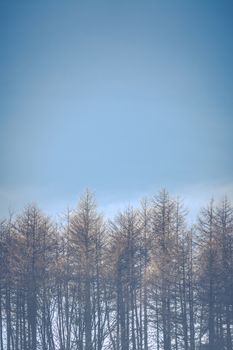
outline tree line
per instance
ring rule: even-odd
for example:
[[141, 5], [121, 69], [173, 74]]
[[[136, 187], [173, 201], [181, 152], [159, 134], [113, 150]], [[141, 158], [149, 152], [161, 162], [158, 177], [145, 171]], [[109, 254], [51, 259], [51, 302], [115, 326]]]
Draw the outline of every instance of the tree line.
[[195, 225], [188, 225], [186, 211], [179, 200], [173, 198], [164, 190], [152, 198], [143, 200], [138, 208], [128, 207], [117, 215], [114, 220], [108, 220], [98, 212], [93, 194], [87, 190], [81, 198], [76, 209], [68, 212], [62, 221], [56, 224], [35, 206], [28, 206], [17, 218], [11, 215], [0, 223], [0, 350], [193, 350], [232, 350], [233, 316], [233, 207], [227, 197], [217, 206], [212, 199], [205, 208], [201, 209]]

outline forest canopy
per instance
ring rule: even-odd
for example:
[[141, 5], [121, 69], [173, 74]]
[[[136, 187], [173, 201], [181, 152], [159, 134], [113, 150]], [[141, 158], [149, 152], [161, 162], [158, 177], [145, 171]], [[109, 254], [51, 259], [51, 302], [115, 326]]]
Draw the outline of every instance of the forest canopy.
[[0, 223], [0, 350], [150, 350], [193, 350], [198, 349], [221, 350], [232, 350], [233, 316], [233, 205], [227, 198], [217, 204], [212, 200], [202, 209], [194, 225], [188, 223], [187, 212], [180, 201], [171, 197], [164, 189], [152, 198], [142, 200], [138, 208], [129, 207], [118, 213], [113, 220], [109, 220], [99, 213], [94, 196], [90, 191], [86, 191], [80, 199], [76, 209], [68, 211], [61, 222], [57, 223], [43, 213], [34, 205], [29, 206], [18, 216], [11, 215]]

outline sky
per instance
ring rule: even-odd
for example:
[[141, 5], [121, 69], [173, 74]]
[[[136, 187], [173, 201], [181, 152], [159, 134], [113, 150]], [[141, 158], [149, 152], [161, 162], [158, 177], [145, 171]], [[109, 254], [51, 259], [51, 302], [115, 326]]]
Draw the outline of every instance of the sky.
[[9, 209], [18, 212], [29, 202], [36, 202], [44, 210], [52, 215], [74, 205], [86, 187], [94, 191], [101, 208], [110, 215], [126, 203], [135, 203], [140, 197], [155, 195], [162, 187], [184, 199], [186, 204], [194, 211], [213, 196], [220, 197], [226, 194], [233, 198], [233, 29], [233, 1], [192, 0], [122, 0], [94, 1], [74, 0], [0, 1], [0, 217], [7, 215]]

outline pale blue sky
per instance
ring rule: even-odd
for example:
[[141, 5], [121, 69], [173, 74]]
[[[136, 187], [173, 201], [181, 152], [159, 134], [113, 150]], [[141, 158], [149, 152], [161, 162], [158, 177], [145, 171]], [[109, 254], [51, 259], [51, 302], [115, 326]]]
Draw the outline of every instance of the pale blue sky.
[[127, 201], [134, 201], [142, 195], [152, 195], [162, 187], [188, 198], [188, 205], [193, 206], [191, 196], [199, 204], [199, 199], [216, 194], [233, 193], [233, 163], [232, 159], [233, 139], [233, 1], [186, 1], [147, 0], [89, 1], [74, 0], [6, 1], [0, 0], [0, 159], [1, 163], [0, 182], [0, 210], [1, 216], [6, 214], [9, 207], [19, 211], [27, 202], [34, 201], [50, 213], [62, 210], [69, 204], [73, 204], [86, 187], [93, 189], [101, 206], [108, 211]]

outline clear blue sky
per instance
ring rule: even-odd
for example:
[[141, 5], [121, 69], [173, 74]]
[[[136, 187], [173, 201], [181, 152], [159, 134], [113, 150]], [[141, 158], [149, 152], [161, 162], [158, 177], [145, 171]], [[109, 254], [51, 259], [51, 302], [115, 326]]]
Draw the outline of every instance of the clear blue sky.
[[162, 187], [182, 196], [187, 193], [195, 195], [195, 201], [206, 191], [208, 195], [225, 191], [233, 192], [233, 39], [233, 2], [221, 0], [170, 1], [162, 0], [82, 1], [76, 0], [0, 1], [0, 214], [5, 215], [9, 207], [18, 210], [28, 202], [35, 201], [44, 209], [50, 212], [58, 211], [76, 200], [79, 195], [87, 186], [94, 190], [102, 206], [114, 208], [119, 203], [131, 201], [145, 194], [152, 194]]

